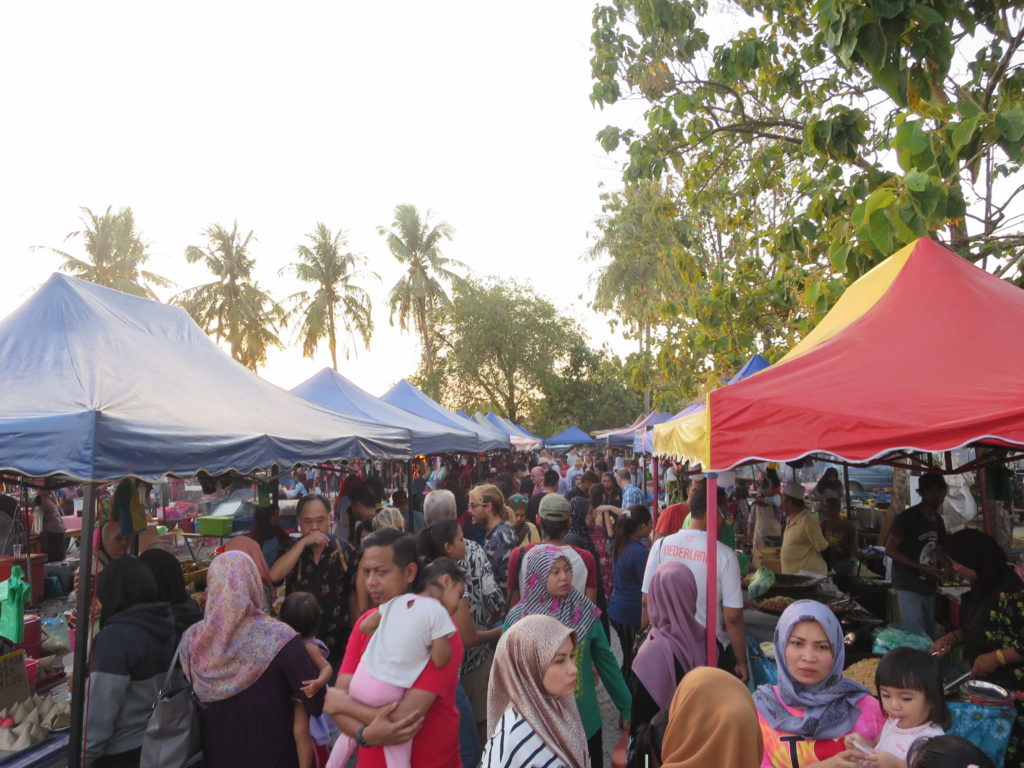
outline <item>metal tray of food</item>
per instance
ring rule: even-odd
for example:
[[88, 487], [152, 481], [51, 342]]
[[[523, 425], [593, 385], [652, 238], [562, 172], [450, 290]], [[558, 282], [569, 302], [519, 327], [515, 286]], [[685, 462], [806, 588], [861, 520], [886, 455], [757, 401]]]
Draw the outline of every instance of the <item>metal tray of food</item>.
[[824, 581], [825, 577], [806, 576], [791, 574], [776, 574], [774, 583], [770, 591], [804, 590], [808, 590], [816, 586]]
[[960, 687], [960, 692], [971, 700], [980, 703], [1002, 704], [1013, 702], [1013, 697], [1007, 689], [992, 683], [975, 679], [964, 682]]

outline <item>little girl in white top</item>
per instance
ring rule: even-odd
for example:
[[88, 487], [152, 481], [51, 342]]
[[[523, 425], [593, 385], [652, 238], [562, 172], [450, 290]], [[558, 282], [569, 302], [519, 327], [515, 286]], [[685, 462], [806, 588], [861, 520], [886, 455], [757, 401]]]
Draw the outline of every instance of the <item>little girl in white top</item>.
[[907, 756], [911, 746], [919, 739], [943, 735], [950, 722], [950, 715], [944, 699], [940, 667], [936, 658], [923, 651], [904, 647], [891, 650], [883, 658], [876, 671], [876, 684], [882, 708], [888, 718], [875, 745], [871, 744], [858, 734], [846, 736], [846, 746], [863, 757], [862, 763], [881, 768], [907, 768]]
[[[372, 637], [350, 682], [349, 693], [357, 700], [369, 706], [377, 707], [400, 701], [430, 661], [441, 668], [450, 661], [452, 653], [450, 637], [456, 631], [451, 617], [455, 612], [464, 593], [465, 575], [449, 558], [439, 558], [423, 570], [425, 587], [417, 594], [403, 594], [379, 606], [378, 611], [361, 621], [360, 631]], [[346, 765], [356, 746], [355, 739], [342, 733], [332, 749], [328, 768]], [[402, 744], [383, 747], [388, 768], [407, 768], [410, 764], [412, 740]]]

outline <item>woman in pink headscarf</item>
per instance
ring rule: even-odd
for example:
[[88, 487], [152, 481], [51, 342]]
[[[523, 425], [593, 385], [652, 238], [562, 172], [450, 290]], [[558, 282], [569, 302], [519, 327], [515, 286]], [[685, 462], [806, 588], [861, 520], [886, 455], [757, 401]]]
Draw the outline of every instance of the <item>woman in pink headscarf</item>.
[[652, 579], [648, 596], [648, 611], [651, 624], [650, 632], [635, 657], [632, 668], [637, 680], [634, 687], [631, 725], [634, 735], [640, 726], [648, 724], [660, 710], [668, 709], [681, 679], [690, 670], [706, 664], [706, 652], [704, 646], [704, 628], [696, 619], [697, 586], [694, 575], [683, 562], [668, 561], [658, 567]]
[[209, 768], [241, 766], [272, 766], [276, 768], [298, 768], [298, 755], [293, 733], [293, 698], [302, 701], [311, 717], [322, 713], [324, 690], [309, 700], [302, 692], [303, 682], [314, 679], [318, 673], [300, 638], [292, 628], [265, 615], [260, 607], [262, 589], [256, 564], [250, 556], [238, 551], [228, 551], [214, 559], [207, 574], [207, 596], [205, 618], [188, 629], [182, 639], [182, 664], [201, 704], [204, 763]]

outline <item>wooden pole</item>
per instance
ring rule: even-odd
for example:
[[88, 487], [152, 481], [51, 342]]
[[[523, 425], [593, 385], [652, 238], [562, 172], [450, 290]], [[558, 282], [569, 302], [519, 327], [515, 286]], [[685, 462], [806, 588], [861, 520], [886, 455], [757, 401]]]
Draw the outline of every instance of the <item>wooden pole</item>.
[[[84, 722], [86, 706], [86, 683], [88, 675], [88, 658], [90, 635], [90, 612], [95, 585], [92, 578], [93, 546], [97, 500], [96, 483], [85, 483], [84, 488], [84, 498], [80, 539], [80, 557], [77, 602], [76, 636], [72, 682], [72, 698], [68, 765], [74, 767], [84, 765]], [[100, 702], [99, 706], [109, 706], [109, 702]]]

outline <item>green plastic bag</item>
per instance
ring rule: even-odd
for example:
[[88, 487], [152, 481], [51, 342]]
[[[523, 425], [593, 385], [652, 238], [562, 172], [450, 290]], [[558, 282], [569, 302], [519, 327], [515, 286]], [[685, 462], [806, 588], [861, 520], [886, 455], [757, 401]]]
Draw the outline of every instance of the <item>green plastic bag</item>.
[[22, 642], [24, 638], [24, 609], [29, 587], [23, 580], [23, 573], [20, 566], [16, 565], [12, 567], [10, 578], [0, 584], [0, 635], [16, 643]]
[[748, 595], [753, 599], [757, 599], [769, 591], [775, 583], [775, 574], [766, 566], [761, 566], [756, 572], [748, 588]]

